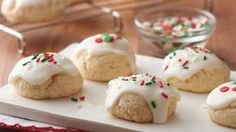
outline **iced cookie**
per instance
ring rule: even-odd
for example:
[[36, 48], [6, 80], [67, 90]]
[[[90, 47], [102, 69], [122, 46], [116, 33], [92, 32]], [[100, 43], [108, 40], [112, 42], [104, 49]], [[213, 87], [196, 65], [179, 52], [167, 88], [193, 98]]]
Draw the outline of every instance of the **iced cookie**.
[[207, 101], [207, 103], [209, 107], [209, 115], [211, 120], [221, 125], [231, 127], [236, 128], [236, 82], [229, 82], [224, 84], [223, 84], [214, 89], [208, 96]]
[[109, 81], [120, 76], [130, 75], [130, 74], [134, 73], [136, 68], [135, 63], [135, 57], [133, 52], [128, 42], [125, 38], [112, 34], [105, 33], [103, 34], [98, 34], [87, 38], [80, 43], [74, 53], [72, 59], [73, 61], [80, 71], [83, 77], [86, 79], [98, 81]]
[[34, 54], [31, 56], [24, 58], [17, 63], [10, 74], [8, 80], [9, 84], [13, 84], [18, 94], [25, 97], [35, 99], [43, 99], [52, 98], [65, 97], [70, 96], [76, 93], [82, 88], [83, 84], [83, 79], [76, 67], [70, 59], [63, 56], [59, 54], [53, 53], [42, 53], [40, 54]]
[[180, 96], [178, 92], [174, 89], [170, 88], [167, 84], [155, 76], [147, 74], [137, 74], [132, 76], [124, 77], [120, 77], [109, 82], [109, 88], [107, 91], [107, 95], [105, 103], [105, 107], [108, 112], [109, 113], [114, 116], [125, 120], [143, 123], [153, 122], [154, 123], [165, 123], [170, 116], [175, 112], [176, 105], [178, 100], [180, 100]]
[[51, 20], [57, 17], [62, 16], [64, 15], [64, 11], [66, 7], [76, 2], [81, 1], [79, 0], [3, 0], [1, 5], [1, 9], [2, 13], [6, 18], [8, 20], [15, 23], [33, 23], [42, 22], [46, 21]]
[[194, 46], [190, 47], [188, 47], [179, 49], [171, 53], [167, 56], [165, 57], [163, 66], [162, 67], [163, 74], [165, 79], [171, 86], [182, 90], [196, 92], [209, 92], [216, 87], [225, 82], [229, 81], [230, 70], [226, 64], [213, 53], [207, 49]]

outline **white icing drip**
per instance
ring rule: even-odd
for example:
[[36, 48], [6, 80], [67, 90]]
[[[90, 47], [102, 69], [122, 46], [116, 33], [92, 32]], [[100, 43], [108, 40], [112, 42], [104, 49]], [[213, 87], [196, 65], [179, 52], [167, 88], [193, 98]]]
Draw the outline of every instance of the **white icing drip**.
[[[215, 109], [219, 109], [229, 107], [235, 100], [236, 102], [236, 82], [229, 82], [224, 84], [223, 84], [214, 89], [208, 96], [207, 99], [207, 103], [210, 108]], [[224, 92], [220, 91], [222, 90], [220, 89], [224, 87], [227, 89], [228, 86], [228, 90]], [[234, 87], [234, 91], [233, 89]]]
[[[24, 58], [17, 62], [17, 63], [10, 74], [8, 80], [9, 83], [13, 83], [16, 79], [21, 78], [25, 80], [34, 85], [41, 84], [46, 81], [52, 76], [56, 74], [61, 72], [64, 73], [74, 76], [78, 74], [80, 74], [79, 73], [76, 67], [70, 59], [58, 54], [55, 53], [47, 53], [51, 55], [52, 54], [54, 55], [54, 61], [52, 62], [44, 61], [46, 62], [41, 62], [44, 56], [43, 54], [39, 54], [39, 55], [36, 59], [32, 60], [33, 56], [31, 56]], [[40, 61], [38, 62], [36, 62], [38, 58], [40, 58], [41, 57]], [[24, 67], [23, 64], [27, 63]], [[53, 63], [55, 60], [56, 64]], [[26, 62], [31, 62], [29, 63]]]
[[[154, 79], [153, 76], [149, 75], [137, 74], [138, 75], [133, 75], [129, 77], [120, 77], [109, 82], [109, 88], [107, 91], [107, 97], [105, 102], [105, 106], [108, 112], [111, 112], [112, 109], [118, 100], [120, 96], [126, 93], [132, 93], [137, 94], [141, 96], [146, 100], [149, 105], [153, 115], [153, 122], [156, 123], [163, 123], [167, 121], [168, 104], [168, 100], [171, 98], [169, 97], [174, 97], [179, 100], [180, 99], [180, 95], [173, 89], [168, 86], [161, 80], [157, 78], [154, 78], [155, 82], [157, 82], [150, 85], [144, 85]], [[150, 102], [155, 101], [156, 107], [154, 108]], [[162, 93], [164, 93], [168, 95], [168, 99], [163, 96], [162, 97]], [[143, 79], [145, 83], [141, 86], [142, 81]], [[160, 80], [164, 88], [162, 88], [160, 83], [159, 82]], [[128, 81], [125, 81], [121, 79], [128, 79]], [[133, 81], [133, 78], [136, 78], [136, 81]]]
[[[225, 65], [216, 55], [212, 53], [208, 50], [204, 48], [194, 47], [198, 49], [194, 49], [189, 47], [185, 47], [187, 48], [177, 50], [174, 52], [165, 57], [164, 62], [162, 68], [163, 74], [164, 72], [164, 77], [166, 80], [171, 77], [176, 77], [183, 80], [190, 78], [193, 75], [203, 69], [209, 69], [216, 68], [216, 69], [224, 66]], [[183, 66], [184, 61], [188, 61], [186, 65]]]
[[[73, 56], [75, 56], [81, 52], [85, 50], [87, 50], [88, 54], [89, 55], [85, 58], [89, 59], [92, 55], [99, 54], [106, 52], [111, 52], [117, 54], [121, 54], [126, 56], [133, 71], [135, 71], [136, 67], [135, 61], [135, 57], [131, 47], [130, 46], [127, 40], [124, 38], [123, 37], [113, 41], [114, 42], [104, 42], [104, 41], [100, 43], [96, 43], [95, 39], [96, 40], [98, 38], [103, 38], [103, 36], [102, 34], [98, 34], [87, 38], [80, 43], [75, 51]], [[119, 37], [114, 34], [110, 34], [110, 35], [115, 37], [115, 38]]]

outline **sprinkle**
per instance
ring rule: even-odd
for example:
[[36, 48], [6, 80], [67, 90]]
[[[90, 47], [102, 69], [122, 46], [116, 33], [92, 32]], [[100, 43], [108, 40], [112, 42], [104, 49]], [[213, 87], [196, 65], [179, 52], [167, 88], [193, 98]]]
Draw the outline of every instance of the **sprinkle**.
[[168, 68], [168, 65], [166, 65], [164, 69], [165, 72]]
[[146, 73], [145, 72], [145, 76], [148, 76], [150, 74]]
[[227, 92], [229, 89], [229, 87], [225, 86], [221, 88], [220, 87], [220, 92]]
[[148, 82], [144, 85], [148, 85], [146, 86], [153, 84], [152, 82]]
[[163, 88], [163, 84], [160, 80], [158, 83], [161, 88]]
[[40, 58], [39, 58], [36, 60], [37, 64], [40, 60]]
[[176, 52], [175, 53], [174, 51], [173, 56], [176, 56]]
[[177, 60], [180, 62], [183, 60], [181, 59]]
[[124, 78], [122, 78], [122, 81], [128, 81], [128, 79]]
[[189, 67], [182, 67], [185, 69], [189, 69]]
[[162, 92], [161, 91], [161, 95], [165, 98], [168, 99], [168, 95], [166, 93]]
[[55, 61], [52, 63], [57, 64], [57, 62]]
[[96, 38], [95, 41], [97, 43], [102, 43], [103, 41], [103, 39], [101, 38]]
[[233, 84], [236, 85], [236, 81], [234, 81]]
[[104, 41], [107, 42], [111, 42], [111, 38], [109, 34], [108, 33], [104, 33], [103, 36]]
[[236, 91], [236, 87], [234, 87], [233, 89], [232, 87], [232, 91]]
[[156, 108], [156, 104], [155, 101], [152, 101], [150, 102], [152, 107], [155, 109]]
[[205, 60], [207, 60], [207, 57], [205, 56], [202, 58]]
[[80, 101], [84, 101], [85, 100], [85, 96], [80, 96], [79, 99]]
[[170, 86], [170, 83], [167, 83], [167, 86]]
[[182, 65], [183, 66], [187, 65], [189, 62], [187, 59]]
[[29, 63], [31, 62], [29, 61], [23, 64], [23, 66], [25, 66]]
[[140, 84], [140, 86], [143, 86], [145, 81], [143, 79]]
[[75, 102], [78, 102], [78, 99], [74, 97], [73, 98], [72, 96], [71, 101]]
[[40, 61], [43, 62], [44, 62], [48, 60], [49, 59], [45, 58]]
[[37, 54], [33, 54], [33, 58], [30, 60], [33, 60], [37, 58], [39, 54], [35, 53]]
[[156, 78], [154, 75], [151, 80], [155, 80]]
[[47, 61], [49, 62], [53, 62], [55, 60], [52, 58]]

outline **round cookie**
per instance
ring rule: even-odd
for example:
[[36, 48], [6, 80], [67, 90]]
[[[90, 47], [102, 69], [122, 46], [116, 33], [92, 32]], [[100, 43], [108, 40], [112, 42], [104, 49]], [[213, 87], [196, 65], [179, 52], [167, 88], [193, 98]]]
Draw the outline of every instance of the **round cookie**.
[[64, 11], [66, 7], [76, 2], [81, 1], [79, 0], [4, 0], [2, 1], [1, 10], [2, 14], [6, 17], [7, 20], [14, 23], [35, 23], [48, 21], [56, 18], [57, 17], [62, 16], [64, 15]]
[[128, 42], [125, 38], [112, 34], [105, 33], [103, 34], [98, 34], [87, 38], [80, 43], [74, 53], [72, 57], [73, 61], [80, 71], [80, 72], [85, 79], [93, 80], [98, 81], [109, 81], [120, 76], [124, 76], [129, 75], [135, 72], [136, 67], [135, 64], [135, 57], [133, 52]]
[[176, 90], [171, 88], [161, 80], [155, 76], [147, 74], [138, 74], [125, 77], [120, 77], [109, 82], [108, 86], [107, 95], [105, 103], [105, 107], [108, 112], [109, 113], [114, 116], [125, 120], [143, 123], [153, 122], [154, 123], [165, 123], [170, 116], [174, 114], [177, 102], [180, 98], [179, 94]]
[[179, 49], [171, 53], [167, 56], [165, 57], [164, 62], [162, 68], [163, 74], [165, 79], [171, 86], [182, 90], [194, 92], [209, 92], [216, 87], [225, 82], [228, 82], [229, 80], [230, 71], [228, 66], [213, 53], [207, 49], [194, 46], [190, 47], [188, 47]]
[[207, 99], [207, 104], [209, 107], [209, 116], [211, 120], [221, 125], [231, 127], [236, 128], [236, 82], [229, 82], [224, 84], [223, 84], [214, 89], [208, 96]]
[[22, 59], [16, 64], [9, 76], [8, 81], [11, 84], [13, 84], [18, 94], [25, 97], [35, 99], [43, 99], [52, 98], [65, 97], [70, 96], [76, 93], [82, 88], [83, 84], [83, 79], [76, 67], [70, 59], [63, 56], [59, 54], [53, 53], [49, 53], [33, 54], [33, 55]]

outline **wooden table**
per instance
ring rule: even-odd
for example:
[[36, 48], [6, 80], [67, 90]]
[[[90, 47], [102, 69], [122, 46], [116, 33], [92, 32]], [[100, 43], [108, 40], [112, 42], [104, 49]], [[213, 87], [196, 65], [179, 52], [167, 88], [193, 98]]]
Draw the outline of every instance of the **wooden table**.
[[[42, 29], [31, 32], [25, 34], [27, 41], [27, 54], [30, 54], [36, 52], [54, 51], [55, 52], [59, 51], [69, 44], [73, 42], [79, 42], [84, 38], [93, 34], [107, 32], [112, 32], [111, 27], [112, 27], [111, 18], [107, 16], [102, 16], [102, 17], [86, 20], [80, 21], [76, 23], [68, 24], [56, 27]], [[236, 18], [236, 10], [234, 6], [236, 5], [236, 0], [229, 0], [225, 1], [219, 0], [215, 0], [214, 7], [214, 13], [218, 19], [216, 32], [210, 40], [208, 47], [212, 50], [218, 55], [225, 59], [225, 60], [230, 66], [234, 70], [236, 70], [236, 52], [234, 52], [236, 48], [235, 41], [236, 43], [236, 32], [235, 28]], [[17, 55], [17, 44], [16, 40], [11, 37], [7, 36], [6, 34], [0, 33], [0, 73], [0, 87], [7, 83], [7, 78], [12, 68], [15, 64], [23, 56]], [[129, 10], [121, 12], [125, 24], [124, 27], [123, 35], [128, 38], [133, 46], [135, 52], [137, 53], [149, 55], [155, 55], [152, 51], [139, 37], [134, 28], [133, 20], [135, 15], [139, 10]], [[202, 1], [190, 0], [182, 0], [179, 4], [184, 4], [198, 7], [202, 7]]]

